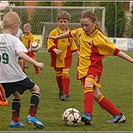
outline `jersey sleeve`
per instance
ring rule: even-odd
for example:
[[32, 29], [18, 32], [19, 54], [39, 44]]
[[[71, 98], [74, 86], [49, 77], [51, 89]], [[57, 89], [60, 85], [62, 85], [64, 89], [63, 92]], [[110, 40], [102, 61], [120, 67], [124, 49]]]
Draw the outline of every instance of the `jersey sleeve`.
[[[54, 42], [56, 41], [52, 39], [48, 39], [47, 44], [47, 48], [49, 53], [52, 49], [56, 48], [56, 44]], [[55, 31], [53, 31], [48, 35], [51, 36], [56, 36], [55, 33]]]
[[25, 53], [29, 52], [28, 51], [27, 49], [24, 45], [19, 39], [15, 37], [14, 42], [13, 40], [14, 45], [13, 46], [14, 48], [17, 53], [21, 51]]
[[120, 51], [107, 37], [103, 35], [99, 36], [97, 40], [94, 41], [96, 41], [94, 45], [98, 48], [100, 54], [103, 55], [115, 55], [116, 56], [119, 51], [120, 53]]
[[74, 38], [71, 38], [71, 47], [70, 48], [71, 52], [75, 52], [78, 51], [78, 48], [74, 40]]
[[30, 43], [36, 42], [35, 41], [35, 39], [32, 33], [30, 37], [29, 40], [30, 38]]

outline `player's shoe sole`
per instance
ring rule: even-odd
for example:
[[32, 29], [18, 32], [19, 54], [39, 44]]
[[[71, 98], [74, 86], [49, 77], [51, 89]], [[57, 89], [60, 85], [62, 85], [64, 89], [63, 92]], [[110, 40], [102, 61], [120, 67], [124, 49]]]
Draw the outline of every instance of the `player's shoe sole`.
[[123, 114], [121, 115], [116, 115], [110, 120], [106, 121], [107, 124], [111, 124], [120, 123], [125, 123], [126, 122], [126, 118]]
[[29, 124], [33, 124], [35, 127], [43, 129], [41, 128], [44, 128], [44, 126], [40, 120], [36, 117], [31, 117], [29, 114], [27, 118], [28, 119], [26, 119]]

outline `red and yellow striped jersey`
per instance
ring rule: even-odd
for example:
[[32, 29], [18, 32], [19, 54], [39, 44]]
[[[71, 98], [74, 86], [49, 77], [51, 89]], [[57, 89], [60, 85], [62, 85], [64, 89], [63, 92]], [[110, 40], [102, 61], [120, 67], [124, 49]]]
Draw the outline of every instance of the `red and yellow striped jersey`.
[[31, 32], [28, 36], [24, 35], [23, 34], [21, 38], [23, 43], [27, 49], [29, 49], [31, 44], [31, 43], [35, 42], [35, 39], [32, 33]]
[[[72, 57], [72, 53], [78, 51], [78, 49], [74, 41], [74, 38], [70, 38], [72, 37], [68, 38], [65, 38], [57, 40], [49, 39], [48, 40], [47, 45], [48, 43], [47, 49], [48, 47], [48, 52], [50, 52], [51, 60], [51, 66], [61, 68], [66, 67], [70, 67], [71, 65]], [[56, 36], [60, 34], [64, 34], [63, 33], [59, 28], [58, 26], [57, 28], [52, 31], [51, 31], [49, 35], [52, 36]], [[55, 48], [56, 48], [62, 51], [62, 54], [60, 55], [56, 55], [56, 53], [52, 50]], [[67, 28], [67, 31], [69, 31], [69, 28]]]
[[109, 55], [114, 56], [112, 55], [117, 55], [117, 54], [120, 50], [102, 33], [97, 29], [89, 35], [88, 36], [82, 28], [77, 28], [79, 29], [70, 31], [70, 35], [76, 39], [78, 41], [79, 45], [80, 52], [79, 57], [77, 71], [78, 69], [77, 78], [78, 79], [80, 79], [87, 75], [94, 75], [99, 78], [100, 78], [102, 71], [103, 66], [102, 64], [102, 60], [103, 56]]

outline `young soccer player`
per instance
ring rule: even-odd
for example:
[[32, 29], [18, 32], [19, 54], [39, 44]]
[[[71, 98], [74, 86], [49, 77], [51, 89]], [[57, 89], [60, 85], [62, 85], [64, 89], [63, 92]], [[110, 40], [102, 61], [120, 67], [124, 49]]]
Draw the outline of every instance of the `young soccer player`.
[[19, 64], [18, 63], [18, 57], [19, 57], [32, 64], [40, 68], [41, 69], [43, 69], [44, 65], [45, 64], [36, 61], [31, 58], [24, 53], [29, 51], [27, 51], [27, 50], [21, 41], [16, 37], [15, 36], [18, 31], [21, 22], [19, 17], [17, 13], [15, 12], [9, 12], [4, 16], [3, 23], [3, 29], [4, 27], [2, 34], [0, 34], [0, 59], [1, 57], [0, 64], [0, 82], [3, 87], [5, 90], [6, 98], [7, 98], [12, 94], [13, 94], [12, 107], [12, 121], [10, 125], [11, 128], [24, 127], [24, 124], [20, 122], [19, 117], [21, 104], [20, 102], [21, 96], [26, 90], [30, 91], [32, 95], [30, 99], [30, 107], [27, 119], [26, 118], [27, 122], [32, 124], [39, 128], [44, 128], [43, 124], [36, 116], [38, 108], [40, 88], [33, 81], [28, 78], [22, 70]]
[[[56, 75], [56, 79], [58, 86], [59, 90], [59, 94], [58, 97], [63, 101], [64, 101], [71, 95], [69, 94], [70, 88], [70, 77], [69, 73], [71, 65], [72, 59], [72, 54], [73, 52], [77, 52], [78, 54], [78, 49], [75, 43], [73, 38], [69, 37], [68, 38], [56, 40], [48, 39], [48, 52], [50, 52], [51, 62], [51, 67], [53, 67]], [[58, 26], [55, 29], [50, 32], [50, 36], [56, 36], [64, 33], [68, 31], [69, 31], [68, 25], [70, 20], [70, 14], [68, 12], [64, 11], [60, 11], [58, 14], [57, 19]]]
[[47, 38], [56, 40], [58, 39], [70, 37], [74, 37], [79, 43], [80, 47], [79, 57], [77, 69], [78, 73], [77, 74], [77, 79], [81, 80], [84, 94], [84, 114], [80, 117], [83, 119], [81, 119], [85, 124], [86, 125], [91, 125], [93, 113], [93, 107], [94, 99], [96, 100], [101, 107], [101, 108], [105, 110], [113, 116], [114, 117], [110, 120], [106, 121], [106, 123], [110, 124], [117, 123], [122, 123], [126, 121], [126, 118], [122, 112], [118, 108], [113, 105], [113, 103], [104, 96], [102, 94], [99, 89], [101, 86], [100, 82], [100, 78], [102, 74], [102, 67], [103, 69], [102, 61], [103, 57], [108, 55], [113, 56], [118, 56], [132, 63], [133, 63], [133, 59], [125, 53], [119, 50], [103, 33], [100, 29], [97, 23], [97, 19], [94, 13], [93, 13], [89, 11], [84, 11], [81, 16], [80, 20], [81, 28], [76, 29], [60, 35], [58, 36], [48, 36]]
[[2, 87], [0, 85], [0, 106], [7, 106], [8, 104], [8, 102], [2, 90]]
[[[23, 43], [28, 50], [28, 51], [27, 55], [33, 59], [36, 60], [36, 53], [32, 51], [31, 51], [30, 47], [31, 43], [35, 42], [35, 39], [32, 33], [32, 28], [30, 24], [29, 23], [25, 23], [27, 24], [24, 24], [23, 29], [24, 34], [22, 35], [21, 39]], [[40, 74], [40, 71], [38, 67], [34, 65], [35, 70], [36, 74]], [[25, 63], [23, 60], [23, 66], [22, 70], [25, 71], [24, 68], [25, 70]]]

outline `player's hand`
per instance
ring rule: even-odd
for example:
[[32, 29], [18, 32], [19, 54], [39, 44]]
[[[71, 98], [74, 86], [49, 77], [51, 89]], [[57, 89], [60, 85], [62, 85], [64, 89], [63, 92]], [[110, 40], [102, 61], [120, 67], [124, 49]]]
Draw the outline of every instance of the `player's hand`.
[[32, 51], [30, 47], [28, 50], [28, 52], [31, 52]]
[[55, 49], [52, 50], [58, 55], [61, 55], [62, 53], [62, 51], [58, 49], [55, 48]]
[[37, 62], [36, 66], [39, 68], [40, 68], [41, 71], [44, 67], [44, 64], [42, 63]]

